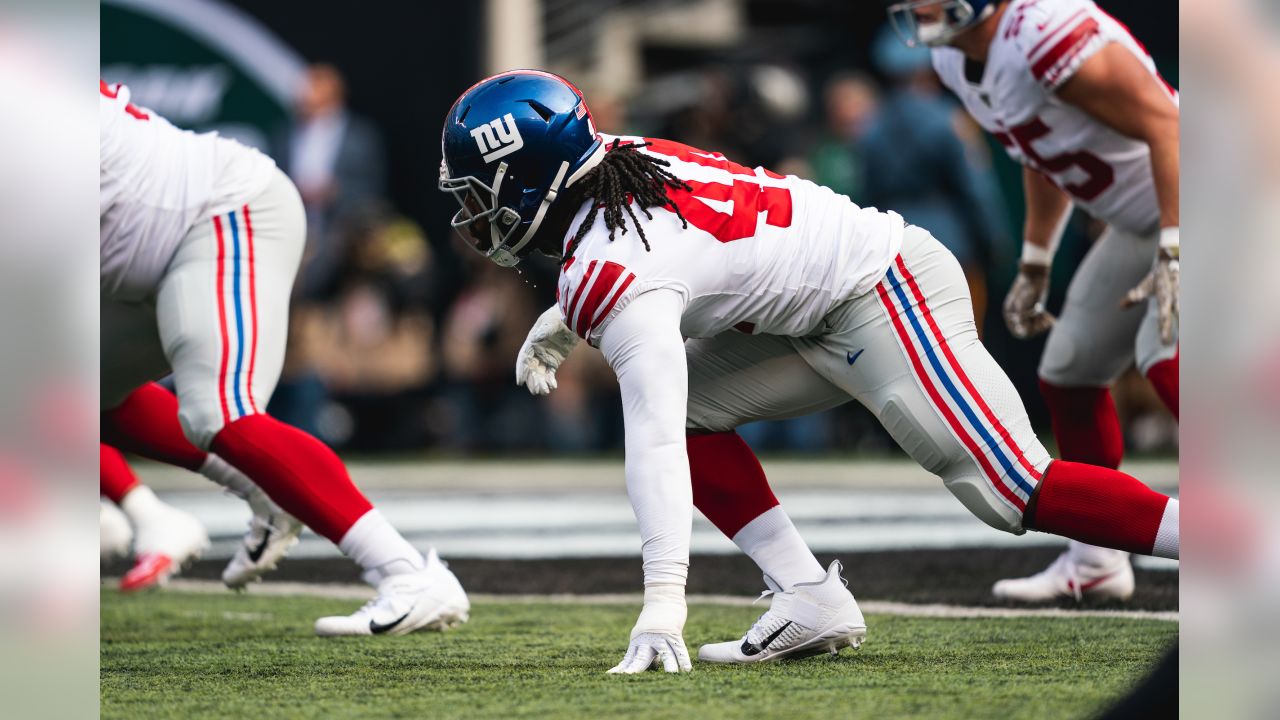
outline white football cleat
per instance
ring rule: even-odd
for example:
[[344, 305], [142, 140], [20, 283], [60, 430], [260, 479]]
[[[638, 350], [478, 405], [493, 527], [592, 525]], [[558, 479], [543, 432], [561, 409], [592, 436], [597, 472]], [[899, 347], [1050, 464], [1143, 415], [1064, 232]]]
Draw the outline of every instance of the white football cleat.
[[459, 581], [432, 549], [428, 554], [426, 568], [417, 572], [393, 575], [381, 581], [377, 588], [377, 596], [351, 615], [323, 617], [315, 622], [315, 633], [323, 637], [380, 635], [402, 635], [418, 630], [446, 630], [466, 622], [469, 616], [469, 601]]
[[822, 581], [796, 584], [790, 591], [783, 592], [766, 576], [766, 583], [770, 586], [773, 597], [771, 606], [748, 631], [742, 640], [704, 645], [699, 649], [698, 659], [705, 662], [742, 664], [771, 661], [787, 657], [803, 657], [828, 652], [834, 655], [845, 646], [859, 648], [866, 635], [865, 619], [841, 575], [841, 563], [833, 561]]
[[1084, 598], [1128, 600], [1134, 592], [1135, 580], [1128, 553], [1117, 551], [1097, 552], [1103, 549], [1088, 547], [1095, 562], [1081, 563], [1071, 548], [1065, 551], [1046, 569], [1030, 577], [998, 580], [991, 590], [999, 600], [1033, 603], [1049, 602], [1061, 598], [1073, 598], [1078, 602]]
[[100, 503], [100, 559], [103, 563], [128, 556], [133, 538], [133, 531], [126, 516], [113, 504], [104, 501]]
[[244, 541], [224, 570], [222, 578], [225, 585], [234, 590], [242, 590], [248, 583], [258, 580], [266, 573], [276, 568], [279, 562], [297, 542], [303, 527], [301, 522], [283, 510], [260, 489], [255, 488], [246, 499], [253, 513]]
[[122, 577], [120, 587], [121, 591], [130, 592], [162, 585], [171, 577], [196, 560], [209, 546], [209, 539], [205, 528], [194, 515], [158, 502], [155, 508], [147, 514], [145, 522], [137, 522], [134, 547], [137, 558], [135, 565]]

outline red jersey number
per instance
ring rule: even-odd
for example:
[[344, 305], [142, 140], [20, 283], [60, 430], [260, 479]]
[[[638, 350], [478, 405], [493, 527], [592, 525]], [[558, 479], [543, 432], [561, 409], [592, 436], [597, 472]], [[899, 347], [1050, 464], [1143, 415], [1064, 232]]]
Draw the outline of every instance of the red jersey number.
[[[781, 187], [763, 186], [752, 180], [735, 178], [732, 185], [714, 182], [686, 181], [693, 190], [669, 189], [669, 196], [690, 224], [710, 234], [720, 242], [725, 243], [754, 236], [757, 230], [760, 214], [764, 212], [766, 225], [783, 228], [789, 227], [792, 222], [792, 198], [789, 190]], [[646, 138], [651, 151], [703, 166], [716, 168], [744, 178], [758, 178], [756, 171], [734, 162], [717, 153], [707, 153], [672, 141]], [[732, 204], [732, 212], [721, 212], [698, 198]], [[766, 176], [779, 179], [784, 176], [760, 168]]]
[[1049, 175], [1063, 172], [1075, 166], [1087, 175], [1081, 182], [1061, 184], [1062, 189], [1084, 202], [1094, 200], [1114, 183], [1114, 171], [1112, 167], [1096, 155], [1084, 150], [1066, 153], [1050, 158], [1044, 158], [1033, 147], [1033, 142], [1051, 133], [1051, 129], [1038, 117], [1009, 131], [1008, 135], [998, 134], [998, 139], [1005, 144], [1016, 143], [1030, 166]]

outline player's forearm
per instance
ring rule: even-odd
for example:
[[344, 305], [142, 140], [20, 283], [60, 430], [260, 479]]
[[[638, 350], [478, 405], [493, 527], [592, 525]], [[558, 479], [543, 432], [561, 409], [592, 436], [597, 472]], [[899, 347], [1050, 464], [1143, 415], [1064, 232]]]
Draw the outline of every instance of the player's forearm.
[[1069, 196], [1038, 171], [1024, 167], [1023, 181], [1026, 210], [1023, 235], [1024, 239], [1023, 260], [1045, 265], [1049, 265], [1056, 249], [1072, 207]]
[[1178, 119], [1174, 117], [1172, 122], [1161, 128], [1155, 136], [1148, 140], [1153, 175], [1160, 212], [1160, 228], [1171, 228], [1179, 226], [1179, 175], [1180, 171], [1179, 128]]
[[638, 296], [606, 329], [600, 345], [606, 359], [617, 373], [623, 405], [626, 439], [626, 484], [641, 533], [645, 586], [668, 585], [683, 586], [687, 577], [693, 505], [689, 466], [684, 434], [687, 399], [687, 369], [679, 323], [682, 299], [673, 291], [655, 291]]

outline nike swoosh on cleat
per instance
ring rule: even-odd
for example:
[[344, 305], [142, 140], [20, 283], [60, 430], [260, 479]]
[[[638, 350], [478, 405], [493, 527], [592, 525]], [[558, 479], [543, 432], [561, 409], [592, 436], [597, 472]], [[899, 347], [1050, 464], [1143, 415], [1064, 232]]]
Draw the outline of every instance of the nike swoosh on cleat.
[[794, 622], [788, 621], [765, 639], [759, 646], [754, 645], [744, 638], [743, 644], [740, 649], [744, 655], [753, 656], [761, 653], [789, 627]]
[[412, 607], [410, 611], [393, 621], [385, 624], [380, 624], [371, 619], [369, 622], [369, 628], [372, 634], [382, 634], [394, 628], [406, 619], [412, 611]]
[[853, 365], [860, 356], [865, 350], [865, 347], [856, 353], [852, 353], [846, 352], [847, 361], [849, 365]]
[[248, 556], [251, 562], [256, 564], [262, 556], [270, 540], [272, 531], [270, 526], [274, 518], [269, 516], [268, 521], [268, 526], [261, 541], [256, 548], [249, 549]]

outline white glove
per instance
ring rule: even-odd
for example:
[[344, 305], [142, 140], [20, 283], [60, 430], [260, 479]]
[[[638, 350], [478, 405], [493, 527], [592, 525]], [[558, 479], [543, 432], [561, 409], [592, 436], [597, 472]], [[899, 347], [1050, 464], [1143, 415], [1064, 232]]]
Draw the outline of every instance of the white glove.
[[646, 586], [643, 609], [631, 633], [630, 645], [623, 660], [607, 672], [614, 674], [632, 674], [644, 672], [658, 663], [664, 671], [672, 673], [692, 671], [691, 660], [682, 636], [682, 630], [687, 614], [683, 585], [670, 585]]
[[1130, 290], [1122, 303], [1122, 307], [1129, 307], [1154, 297], [1158, 318], [1162, 344], [1169, 345], [1174, 342], [1175, 327], [1180, 313], [1179, 301], [1180, 269], [1180, 249], [1178, 228], [1161, 229], [1159, 247], [1155, 263], [1151, 271], [1137, 286]]
[[515, 369], [517, 385], [525, 385], [532, 395], [546, 395], [557, 387], [555, 373], [580, 340], [564, 323], [558, 306], [554, 305], [541, 314], [531, 329], [517, 356]]

